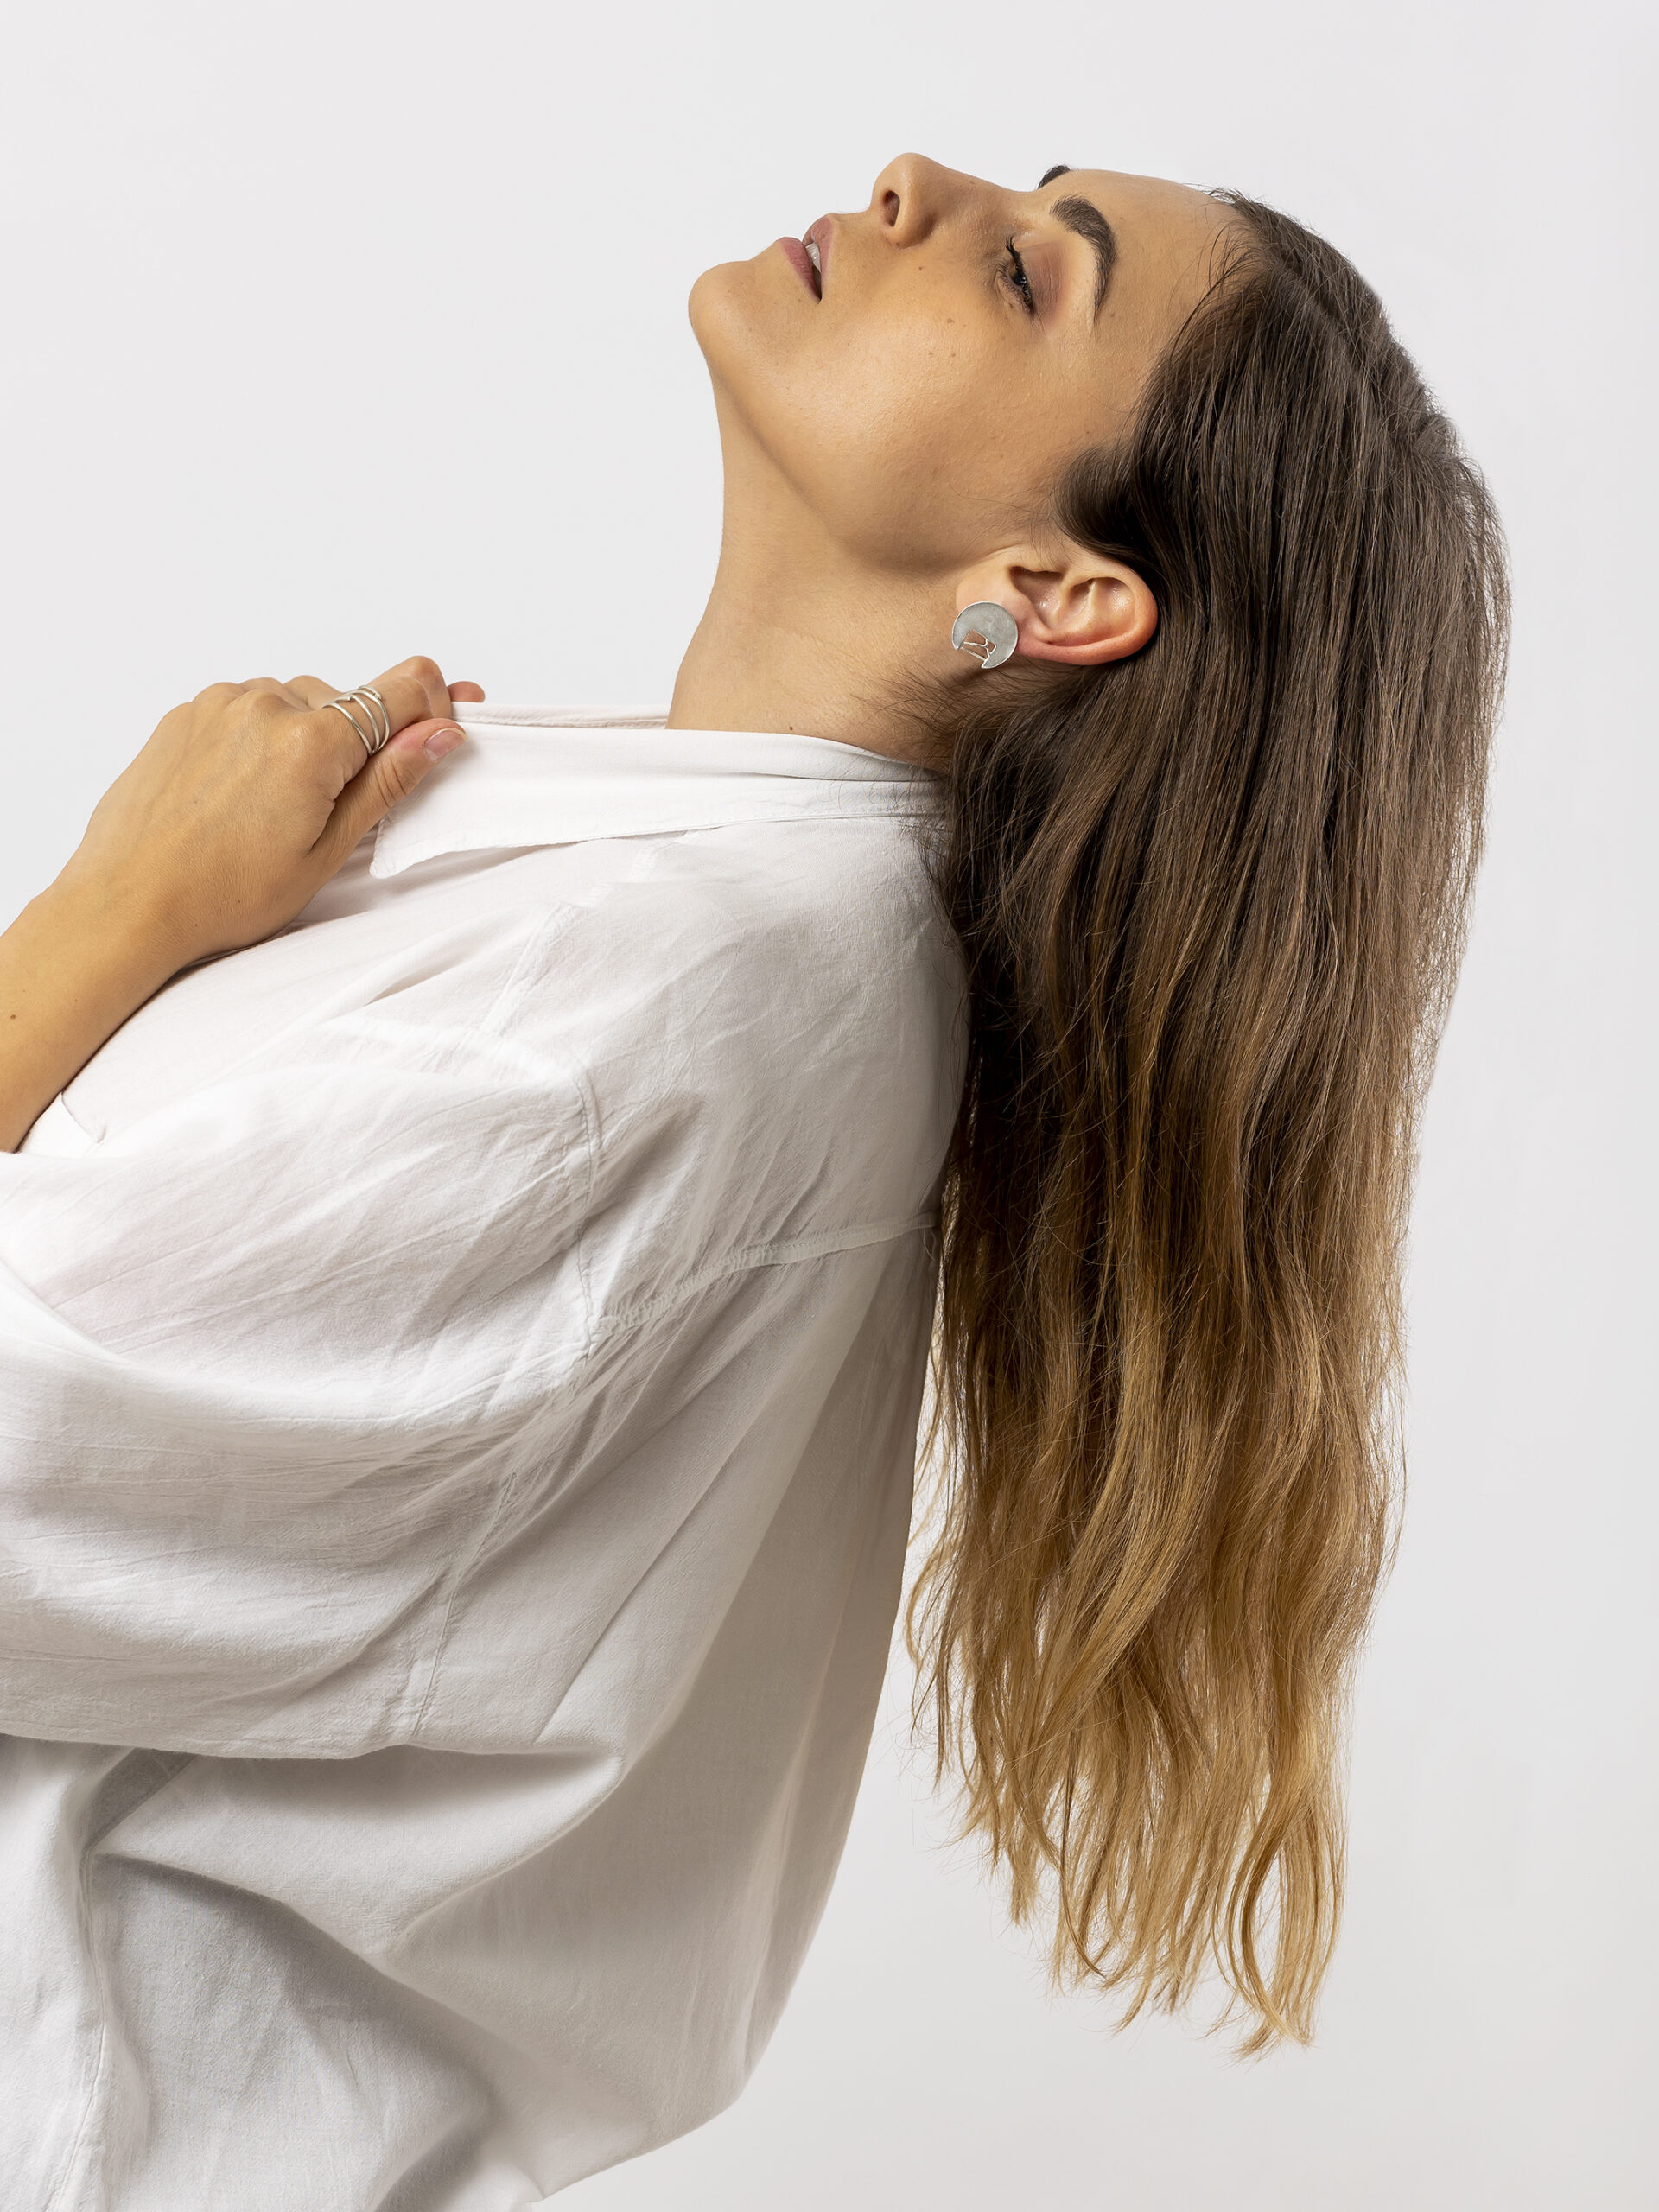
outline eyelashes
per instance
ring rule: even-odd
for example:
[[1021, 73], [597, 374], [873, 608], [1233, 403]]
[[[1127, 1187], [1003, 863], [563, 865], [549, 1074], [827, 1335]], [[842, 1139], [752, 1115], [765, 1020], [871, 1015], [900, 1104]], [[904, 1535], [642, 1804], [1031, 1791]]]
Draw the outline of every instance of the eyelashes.
[[1033, 316], [1036, 312], [1035, 300], [1022, 259], [1014, 244], [1011, 232], [1005, 242], [1007, 262], [1005, 265], [1005, 280], [1019, 298], [1026, 311]]

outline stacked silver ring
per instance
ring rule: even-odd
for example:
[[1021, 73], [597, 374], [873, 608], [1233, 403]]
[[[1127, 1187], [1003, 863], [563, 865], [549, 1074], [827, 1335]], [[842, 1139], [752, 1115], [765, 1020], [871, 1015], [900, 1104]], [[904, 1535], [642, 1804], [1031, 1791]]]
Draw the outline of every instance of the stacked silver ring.
[[374, 686], [365, 685], [326, 702], [348, 721], [364, 745], [367, 754], [371, 757], [386, 743], [392, 733], [391, 720], [383, 696]]

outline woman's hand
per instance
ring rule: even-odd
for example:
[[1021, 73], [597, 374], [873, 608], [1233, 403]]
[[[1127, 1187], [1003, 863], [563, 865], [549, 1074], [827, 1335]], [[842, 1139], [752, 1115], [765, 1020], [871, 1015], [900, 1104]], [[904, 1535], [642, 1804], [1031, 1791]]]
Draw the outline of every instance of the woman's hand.
[[[309, 677], [214, 685], [170, 713], [95, 809], [82, 842], [54, 891], [101, 906], [148, 940], [172, 972], [205, 956], [254, 943], [288, 923], [343, 863], [359, 840], [462, 738], [450, 720], [451, 696], [435, 663], [414, 658], [376, 679], [395, 734], [372, 758], [346, 716], [327, 704], [337, 689]], [[484, 696], [477, 685], [458, 684], [454, 696], [471, 702]]]
[[81, 844], [57, 880], [0, 938], [0, 1149], [14, 1149], [40, 1112], [122, 1021], [178, 970], [208, 955], [253, 944], [288, 923], [342, 864], [361, 837], [463, 737], [450, 718], [452, 701], [480, 701], [484, 693], [474, 683], [448, 688], [436, 664], [417, 657], [377, 678], [394, 734], [372, 758], [348, 719], [326, 703], [337, 689], [310, 677], [213, 686], [169, 714], [96, 808]]

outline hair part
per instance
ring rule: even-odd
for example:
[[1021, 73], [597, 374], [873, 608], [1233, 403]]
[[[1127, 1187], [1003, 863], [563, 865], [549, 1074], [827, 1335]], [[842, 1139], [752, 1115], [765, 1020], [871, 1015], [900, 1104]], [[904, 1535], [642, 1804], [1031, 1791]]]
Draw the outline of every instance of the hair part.
[[934, 877], [966, 963], [969, 1068], [944, 1185], [935, 1393], [940, 1516], [907, 1615], [940, 1764], [958, 1769], [964, 1814], [1008, 1878], [1016, 1919], [1052, 1910], [1055, 1971], [1118, 1993], [1124, 2013], [1185, 2005], [1212, 1970], [1248, 2016], [1243, 2049], [1308, 2036], [1339, 1918], [1344, 1875], [1343, 1722], [1355, 1661], [1391, 1547], [1399, 1466], [1400, 1270], [1418, 1113], [1459, 958], [1508, 634], [1504, 548], [1489, 495], [1365, 283], [1335, 250], [1280, 213], [1230, 193], [1238, 242], [1153, 378], [1122, 442], [1076, 461], [1053, 503], [1070, 538], [1135, 567], [1158, 597], [1159, 631], [1137, 657], [1097, 669], [1003, 671], [938, 730], [951, 765]]

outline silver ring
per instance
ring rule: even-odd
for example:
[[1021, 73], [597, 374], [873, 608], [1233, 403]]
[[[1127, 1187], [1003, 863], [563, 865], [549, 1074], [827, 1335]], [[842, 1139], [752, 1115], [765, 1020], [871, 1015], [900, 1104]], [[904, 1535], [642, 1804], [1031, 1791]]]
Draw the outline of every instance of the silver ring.
[[383, 696], [377, 688], [371, 685], [359, 686], [354, 696], [369, 708], [372, 715], [378, 711], [378, 735], [377, 747], [389, 741], [393, 732], [389, 712]]
[[392, 734], [389, 713], [379, 692], [374, 687], [366, 685], [325, 702], [346, 719], [363, 744], [367, 755], [372, 758]]

